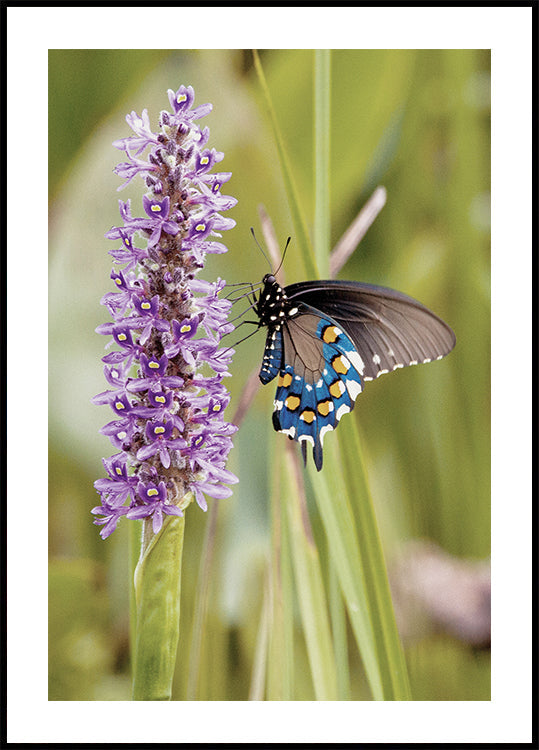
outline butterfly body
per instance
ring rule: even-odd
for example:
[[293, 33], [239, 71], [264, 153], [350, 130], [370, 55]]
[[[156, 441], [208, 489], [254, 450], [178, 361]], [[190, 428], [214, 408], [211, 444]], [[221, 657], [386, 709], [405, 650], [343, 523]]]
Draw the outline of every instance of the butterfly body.
[[305, 460], [307, 442], [312, 445], [314, 462], [318, 470], [322, 469], [323, 454], [322, 445], [325, 434], [335, 428], [343, 415], [351, 410], [366, 381], [401, 367], [440, 359], [452, 349], [455, 343], [454, 333], [442, 320], [416, 300], [392, 289], [356, 282], [330, 280], [301, 282], [282, 288], [272, 274], [266, 274], [255, 308], [260, 326], [269, 329], [259, 377], [264, 385], [278, 376], [277, 392], [274, 402], [273, 427], [301, 444]]

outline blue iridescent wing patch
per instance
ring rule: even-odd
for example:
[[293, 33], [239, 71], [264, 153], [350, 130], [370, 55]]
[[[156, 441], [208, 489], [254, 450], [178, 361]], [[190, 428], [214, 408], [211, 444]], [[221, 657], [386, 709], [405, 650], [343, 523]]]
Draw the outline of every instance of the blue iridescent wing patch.
[[318, 470], [322, 469], [323, 455], [322, 445], [325, 434], [334, 429], [342, 416], [352, 410], [356, 398], [362, 390], [362, 378], [363, 364], [349, 337], [333, 320], [309, 312], [288, 321], [283, 331], [284, 347], [283, 365], [280, 371], [274, 404], [273, 421], [274, 428], [301, 443], [304, 456], [307, 442], [312, 445], [314, 462]]

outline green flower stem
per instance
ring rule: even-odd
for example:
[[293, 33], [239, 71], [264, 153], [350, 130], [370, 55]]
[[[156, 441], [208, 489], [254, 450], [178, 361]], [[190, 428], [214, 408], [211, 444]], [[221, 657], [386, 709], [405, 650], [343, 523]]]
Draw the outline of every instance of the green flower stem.
[[144, 521], [141, 555], [135, 573], [135, 590], [137, 614], [133, 690], [133, 700], [170, 700], [179, 636], [181, 578], [181, 568], [185, 521], [185, 517], [165, 516], [161, 530], [157, 535], [153, 535], [151, 518]]

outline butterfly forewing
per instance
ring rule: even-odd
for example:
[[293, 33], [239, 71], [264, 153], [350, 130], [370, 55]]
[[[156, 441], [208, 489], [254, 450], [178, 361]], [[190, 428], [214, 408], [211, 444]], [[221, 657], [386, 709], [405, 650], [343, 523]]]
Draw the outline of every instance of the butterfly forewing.
[[392, 289], [355, 282], [322, 281], [293, 284], [286, 288], [287, 297], [295, 302], [302, 302], [333, 318], [338, 325], [342, 326], [351, 339], [364, 364], [363, 380], [371, 380], [386, 372], [405, 366], [436, 360], [448, 354], [455, 345], [455, 336], [451, 328], [427, 308], [414, 299]]

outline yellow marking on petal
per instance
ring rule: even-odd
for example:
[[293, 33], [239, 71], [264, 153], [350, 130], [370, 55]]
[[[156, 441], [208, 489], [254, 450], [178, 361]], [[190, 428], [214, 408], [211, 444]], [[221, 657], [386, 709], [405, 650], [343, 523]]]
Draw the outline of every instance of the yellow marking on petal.
[[115, 407], [117, 410], [124, 409], [125, 407], [123, 403], [119, 401], [117, 403], [116, 401]]
[[217, 412], [220, 411], [220, 404], [215, 404], [213, 408], [213, 411]]
[[325, 343], [334, 343], [340, 335], [341, 331], [335, 326], [329, 326], [324, 329], [322, 338]]
[[150, 303], [146, 301], [141, 304], [141, 308], [145, 310], [151, 309], [151, 305]]
[[154, 369], [159, 369], [159, 362], [153, 360], [148, 363], [149, 368]]
[[126, 334], [122, 333], [121, 332], [118, 336], [118, 338], [120, 341], [124, 341], [128, 339], [127, 338]]
[[344, 392], [345, 387], [341, 380], [337, 380], [329, 386], [329, 390], [331, 395], [336, 398], [340, 398]]
[[301, 419], [307, 423], [310, 424], [315, 420], [315, 414], [313, 410], [309, 409], [305, 409], [300, 415], [300, 419]]
[[120, 278], [116, 278], [115, 281], [115, 283], [118, 285], [116, 286], [121, 286], [122, 281], [121, 280]]
[[118, 476], [121, 476], [122, 474], [122, 469], [120, 467], [116, 467], [116, 472]]
[[294, 411], [299, 407], [300, 403], [300, 399], [298, 396], [294, 395], [289, 395], [285, 401], [285, 405], [290, 411]]
[[284, 375], [280, 375], [278, 381], [278, 387], [288, 387], [292, 382], [292, 375], [288, 372], [287, 371]]
[[200, 163], [203, 165], [205, 165], [209, 163], [209, 157], [205, 156], [201, 158]]
[[196, 225], [195, 230], [198, 231], [203, 231], [206, 229], [206, 225], [203, 223], [199, 223], [201, 224]]
[[158, 494], [158, 490], [155, 488], [150, 488], [146, 493], [149, 498]]
[[320, 401], [317, 405], [317, 410], [321, 415], [325, 417], [329, 414], [332, 403], [329, 399], [321, 402]]
[[166, 401], [165, 397], [163, 396], [156, 396], [155, 399], [155, 401], [161, 403], [165, 403]]
[[181, 326], [180, 331], [181, 333], [185, 333], [191, 330], [191, 325], [186, 325], [188, 324]]
[[154, 434], [161, 434], [165, 432], [165, 428], [162, 426], [156, 426], [154, 429]]
[[338, 355], [333, 359], [331, 363], [335, 371], [339, 374], [346, 374], [350, 368], [350, 363], [344, 355]]
[[162, 209], [163, 208], [159, 205], [155, 204], [151, 206], [151, 211], [154, 212], [160, 212]]

